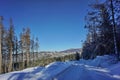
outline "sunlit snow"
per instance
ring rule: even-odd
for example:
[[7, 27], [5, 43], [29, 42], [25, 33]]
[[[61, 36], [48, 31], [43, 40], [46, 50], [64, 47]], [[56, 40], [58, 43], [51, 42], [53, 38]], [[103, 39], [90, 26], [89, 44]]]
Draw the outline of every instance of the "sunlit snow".
[[104, 55], [106, 56], [99, 56], [93, 60], [88, 60], [80, 59], [79, 61], [75, 61], [59, 62], [55, 62], [51, 63], [48, 65], [44, 67], [38, 67], [40, 66], [36, 67], [28, 68], [21, 71], [16, 71], [4, 74], [1, 74], [0, 76], [0, 80], [120, 80], [120, 62], [116, 62], [115, 58], [112, 56]]

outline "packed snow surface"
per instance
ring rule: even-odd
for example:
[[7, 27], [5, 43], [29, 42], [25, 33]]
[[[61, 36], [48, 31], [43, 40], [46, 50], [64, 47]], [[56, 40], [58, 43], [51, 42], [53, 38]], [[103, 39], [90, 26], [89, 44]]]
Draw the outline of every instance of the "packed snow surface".
[[120, 80], [120, 62], [117, 62], [115, 58], [112, 56], [104, 55], [106, 56], [99, 56], [96, 58], [92, 60], [87, 60], [81, 59], [78, 61], [59, 62], [55, 62], [51, 63], [48, 65], [44, 67], [38, 67], [28, 68], [21, 71], [16, 71], [4, 74], [1, 74], [0, 76], [0, 80]]

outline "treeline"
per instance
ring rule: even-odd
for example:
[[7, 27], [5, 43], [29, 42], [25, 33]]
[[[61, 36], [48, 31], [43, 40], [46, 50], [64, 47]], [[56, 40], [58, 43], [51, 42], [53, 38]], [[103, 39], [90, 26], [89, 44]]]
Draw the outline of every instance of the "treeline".
[[18, 37], [17, 35], [16, 35], [13, 22], [11, 18], [10, 17], [10, 21], [8, 22], [10, 22], [9, 27], [8, 29], [5, 28], [3, 24], [3, 16], [0, 16], [0, 73], [4, 73], [16, 70], [24, 69], [25, 68], [31, 66], [31, 64], [34, 64], [34, 61], [37, 60], [38, 56], [39, 45], [39, 41], [38, 38], [34, 38], [34, 36], [31, 37], [31, 35], [30, 28], [28, 27], [23, 29], [23, 30]]
[[80, 58], [80, 53], [77, 52], [73, 54], [70, 54], [58, 57], [54, 57], [48, 58], [49, 57], [45, 58], [44, 57], [36, 61], [36, 67], [37, 65], [41, 66], [45, 66], [50, 63], [52, 62], [59, 61], [64, 62], [68, 61], [79, 60]]
[[[47, 57], [49, 56], [45, 57], [42, 57], [34, 61], [34, 65], [32, 61], [30, 63], [31, 67], [39, 66], [43, 66], [43, 67], [49, 64], [50, 63], [58, 61], [64, 62], [68, 61], [79, 60], [80, 58], [80, 53], [76, 52], [76, 53], [66, 55], [57, 57]], [[17, 64], [19, 64], [20, 68], [19, 66], [20, 70], [22, 69], [21, 65], [22, 67], [22, 62], [18, 62]]]
[[89, 12], [88, 10], [88, 13], [85, 18], [86, 22], [85, 28], [88, 29], [87, 39], [86, 40], [83, 45], [82, 58], [87, 59], [94, 58], [98, 55], [111, 54], [115, 54], [116, 58], [119, 59], [120, 59], [120, 0], [105, 0], [105, 2], [103, 3], [95, 2], [94, 4], [90, 4], [90, 8], [91, 8]]

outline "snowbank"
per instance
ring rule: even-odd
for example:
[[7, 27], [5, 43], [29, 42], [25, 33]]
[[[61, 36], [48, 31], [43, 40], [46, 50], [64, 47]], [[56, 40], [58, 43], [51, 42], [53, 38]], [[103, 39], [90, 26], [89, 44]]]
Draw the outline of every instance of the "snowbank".
[[38, 73], [37, 76], [31, 79], [32, 80], [38, 79], [43, 80], [50, 80], [55, 76], [63, 71], [70, 66], [70, 64], [66, 62], [54, 62], [46, 66], [44, 70], [41, 71], [41, 73]]
[[38, 73], [45, 68], [41, 67], [31, 67], [33, 68], [28, 68], [20, 71], [16, 71], [4, 74], [0, 75], [0, 80], [26, 80], [24, 79], [30, 80], [28, 79], [34, 76], [34, 75]]
[[0, 75], [0, 80], [55, 80], [53, 79], [62, 80], [92, 80], [120, 80], [120, 62], [118, 63], [116, 63], [116, 61], [115, 57], [107, 55], [103, 55], [105, 56], [99, 56], [92, 60], [87, 60], [81, 59], [78, 61], [59, 62], [55, 62], [51, 63], [48, 65], [44, 67], [38, 67], [28, 68], [20, 71], [16, 71]]
[[117, 62], [115, 57], [113, 56], [107, 55], [103, 55], [105, 56], [97, 56], [95, 59], [91, 60], [93, 59], [89, 60], [80, 59], [79, 62], [81, 64], [88, 65], [98, 67], [107, 67], [111, 66], [111, 65], [116, 63]]

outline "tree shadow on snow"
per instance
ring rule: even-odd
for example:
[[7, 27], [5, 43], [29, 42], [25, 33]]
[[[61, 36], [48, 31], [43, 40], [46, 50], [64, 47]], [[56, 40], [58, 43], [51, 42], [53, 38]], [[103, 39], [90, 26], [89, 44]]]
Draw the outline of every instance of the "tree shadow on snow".
[[6, 80], [19, 80], [28, 79], [28, 80], [34, 76], [36, 76], [34, 75], [38, 73], [43, 69], [45, 69], [43, 67], [39, 67], [34, 69], [32, 70], [34, 71], [26, 72], [12, 73], [12, 75]]
[[7, 79], [10, 80], [22, 80], [27, 77], [28, 79], [28, 71], [27, 73], [23, 72], [20, 73], [14, 73]]

